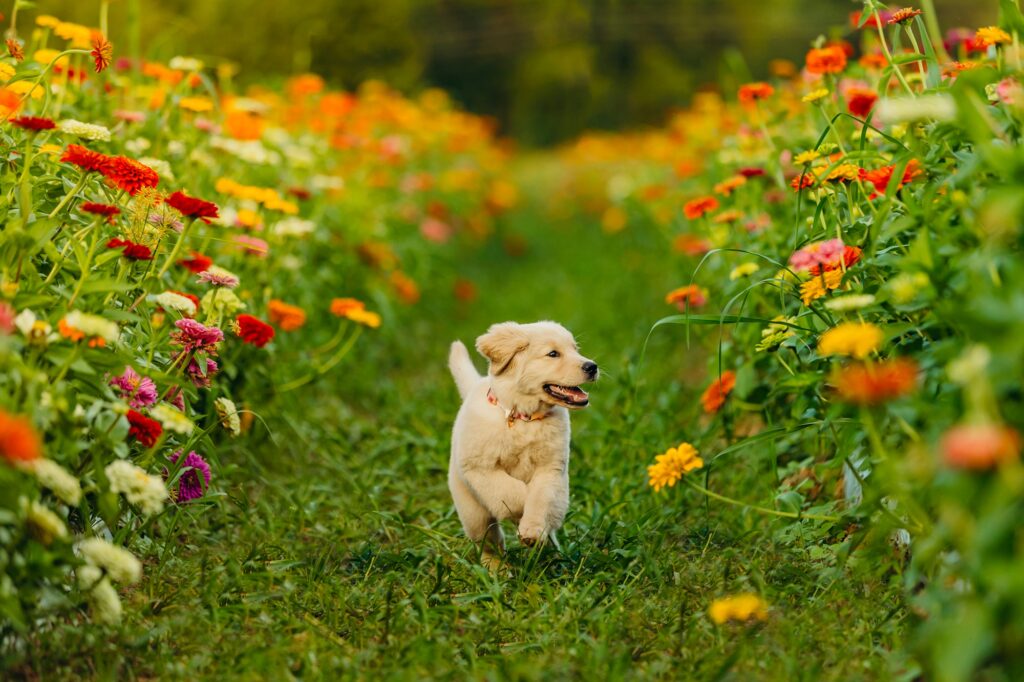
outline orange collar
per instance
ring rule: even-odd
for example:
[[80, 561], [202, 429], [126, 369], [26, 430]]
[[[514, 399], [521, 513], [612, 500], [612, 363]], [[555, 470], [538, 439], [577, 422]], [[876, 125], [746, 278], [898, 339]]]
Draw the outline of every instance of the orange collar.
[[[512, 428], [517, 420], [528, 422], [541, 420], [550, 415], [550, 410], [540, 411], [530, 414], [522, 412], [514, 412], [511, 410], [505, 410], [507, 424], [509, 428]], [[497, 398], [489, 387], [487, 394], [487, 399], [490, 404], [497, 406], [504, 410], [499, 403]]]

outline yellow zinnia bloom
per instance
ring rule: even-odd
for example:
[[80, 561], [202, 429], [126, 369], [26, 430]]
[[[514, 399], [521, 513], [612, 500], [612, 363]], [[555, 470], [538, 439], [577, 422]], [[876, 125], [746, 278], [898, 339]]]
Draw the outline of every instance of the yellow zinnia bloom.
[[1012, 39], [1008, 33], [996, 26], [990, 26], [978, 29], [975, 37], [977, 41], [986, 46], [1001, 44], [1010, 42]]
[[5, 81], [5, 82], [15, 74], [15, 68], [9, 64], [5, 63], [0, 63], [0, 80]]
[[43, 87], [37, 84], [33, 85], [32, 81], [23, 80], [8, 84], [7, 89], [21, 95], [30, 92], [30, 97], [33, 99], [40, 99], [44, 93]]
[[820, 153], [814, 150], [809, 150], [796, 155], [793, 160], [794, 164], [799, 165], [807, 165], [820, 157]]
[[368, 311], [362, 308], [356, 308], [345, 312], [345, 318], [374, 329], [379, 328], [381, 324], [381, 319], [380, 315], [374, 312]]
[[883, 331], [873, 324], [861, 322], [845, 322], [827, 331], [820, 337], [818, 345], [818, 353], [823, 356], [832, 355], [839, 355], [850, 356], [861, 359], [866, 357], [880, 346], [883, 339]]
[[806, 103], [816, 102], [826, 97], [830, 94], [829, 90], [822, 88], [813, 91], [809, 93], [802, 98], [802, 101]]
[[736, 280], [750, 275], [756, 272], [759, 268], [758, 264], [751, 262], [743, 263], [735, 267], [730, 273], [730, 280]]
[[198, 113], [211, 111], [213, 108], [213, 101], [206, 97], [197, 96], [193, 97], [185, 97], [180, 100], [179, 105], [182, 109]]
[[656, 493], [665, 487], [673, 487], [677, 481], [681, 479], [684, 474], [696, 469], [703, 467], [703, 461], [699, 456], [697, 451], [691, 444], [683, 442], [676, 448], [671, 448], [663, 454], [655, 456], [655, 464], [648, 466], [649, 484]]
[[825, 271], [823, 275], [813, 277], [801, 285], [800, 290], [801, 298], [805, 306], [810, 304], [811, 302], [820, 298], [827, 294], [829, 291], [837, 289], [841, 283], [844, 272], [839, 267], [832, 270]]
[[750, 593], [742, 593], [729, 597], [721, 598], [714, 601], [709, 608], [709, 616], [713, 622], [720, 625], [730, 621], [747, 622], [751, 620], [757, 620], [764, 621], [767, 617], [768, 605], [766, 601], [757, 595]]
[[35, 22], [38, 26], [46, 28], [52, 28], [62, 23], [61, 20], [51, 15], [39, 15]]

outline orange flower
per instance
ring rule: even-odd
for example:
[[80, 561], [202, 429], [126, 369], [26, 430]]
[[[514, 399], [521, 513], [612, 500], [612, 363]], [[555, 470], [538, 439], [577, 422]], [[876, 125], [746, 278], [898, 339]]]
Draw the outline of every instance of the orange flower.
[[365, 304], [357, 299], [351, 298], [336, 298], [332, 300], [330, 307], [330, 312], [335, 315], [341, 317], [346, 317], [352, 310], [361, 310], [365, 308]]
[[859, 60], [859, 64], [866, 69], [872, 69], [879, 70], [888, 66], [888, 61], [882, 53], [878, 52], [873, 52], [862, 56]]
[[273, 299], [268, 302], [268, 316], [272, 323], [277, 325], [284, 331], [293, 331], [302, 327], [306, 321], [306, 314], [304, 310], [297, 306], [289, 304], [277, 299]]
[[742, 175], [735, 175], [715, 185], [714, 190], [715, 192], [724, 196], [729, 196], [733, 191], [747, 182], [746, 178]]
[[687, 218], [691, 220], [697, 219], [709, 212], [715, 210], [719, 207], [719, 203], [717, 199], [711, 196], [705, 196], [687, 202], [684, 206], [684, 213]]
[[910, 20], [916, 16], [922, 14], [922, 10], [908, 7], [896, 10], [888, 20], [889, 25], [903, 23]]
[[673, 241], [673, 248], [676, 252], [683, 253], [690, 256], [699, 256], [709, 251], [712, 245], [705, 239], [690, 233], [684, 233], [675, 237]]
[[806, 56], [806, 68], [810, 73], [819, 74], [836, 74], [840, 73], [845, 69], [847, 62], [846, 54], [843, 48], [837, 45], [832, 45], [821, 48], [815, 48], [810, 50]]
[[42, 448], [40, 438], [27, 418], [10, 414], [0, 409], [0, 455], [10, 464], [33, 461], [41, 457]]
[[867, 365], [858, 364], [848, 366], [838, 370], [833, 374], [832, 382], [836, 387], [839, 397], [844, 401], [862, 405], [878, 404], [907, 394], [915, 389], [917, 378], [917, 364], [910, 359], [896, 359]]
[[962, 424], [947, 431], [941, 441], [941, 449], [945, 463], [952, 468], [980, 471], [992, 468], [1003, 462], [1019, 457], [1021, 442], [1019, 433], [1015, 430], [1005, 426], [993, 424]]
[[85, 338], [84, 332], [70, 325], [63, 317], [58, 323], [58, 329], [61, 335], [73, 342], [77, 342]]
[[701, 398], [703, 405], [704, 412], [708, 414], [714, 414], [723, 406], [727, 397], [735, 387], [735, 373], [731, 370], [727, 370], [722, 373], [720, 377], [711, 383], [704, 392]]
[[680, 287], [668, 293], [665, 298], [665, 302], [669, 304], [675, 304], [681, 311], [685, 311], [688, 307], [699, 307], [704, 305], [707, 301], [708, 291], [696, 285], [691, 284], [686, 286]]
[[455, 298], [461, 301], [468, 302], [475, 300], [478, 296], [477, 286], [472, 281], [465, 279], [457, 279], [454, 285], [453, 291]]
[[102, 34], [98, 34], [93, 37], [91, 54], [94, 59], [95, 72], [99, 73], [106, 69], [110, 64], [113, 54], [113, 46]]
[[774, 92], [774, 88], [770, 84], [763, 82], [754, 82], [740, 86], [738, 93], [738, 98], [741, 103], [748, 104], [752, 104], [759, 100], [769, 98]]
[[415, 304], [420, 298], [420, 292], [416, 282], [400, 271], [396, 270], [391, 273], [390, 280], [393, 287], [399, 299], [408, 304]]
[[14, 38], [7, 38], [6, 43], [9, 54], [15, 61], [23, 61], [24, 55], [20, 42]]

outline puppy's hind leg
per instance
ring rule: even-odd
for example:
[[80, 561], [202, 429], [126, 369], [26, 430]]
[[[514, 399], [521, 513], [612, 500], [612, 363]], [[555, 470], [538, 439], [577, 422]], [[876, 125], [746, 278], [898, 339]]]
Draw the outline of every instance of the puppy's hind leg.
[[451, 475], [449, 479], [449, 485], [459, 518], [466, 534], [474, 542], [483, 544], [483, 564], [489, 568], [494, 569], [500, 564], [500, 557], [505, 551], [505, 542], [500, 523], [474, 496], [466, 483], [458, 475]]

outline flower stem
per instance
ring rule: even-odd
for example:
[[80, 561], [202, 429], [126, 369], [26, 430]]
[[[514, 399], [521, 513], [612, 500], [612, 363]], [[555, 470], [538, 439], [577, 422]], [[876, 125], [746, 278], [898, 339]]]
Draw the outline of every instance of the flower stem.
[[88, 172], [83, 172], [77, 183], [72, 189], [61, 201], [48, 216], [49, 218], [53, 218], [73, 200], [77, 194], [84, 186], [88, 178]]
[[161, 279], [166, 272], [174, 262], [178, 255], [186, 239], [190, 229], [196, 220], [193, 217], [183, 228], [179, 238], [175, 245], [156, 276]]
[[714, 499], [730, 504], [746, 508], [765, 514], [788, 518], [821, 520], [825, 521], [836, 522], [841, 521], [840, 517], [825, 515], [811, 514], [800, 512], [789, 512], [776, 510], [750, 504], [724, 496], [709, 490], [694, 483], [686, 482], [690, 487]]

